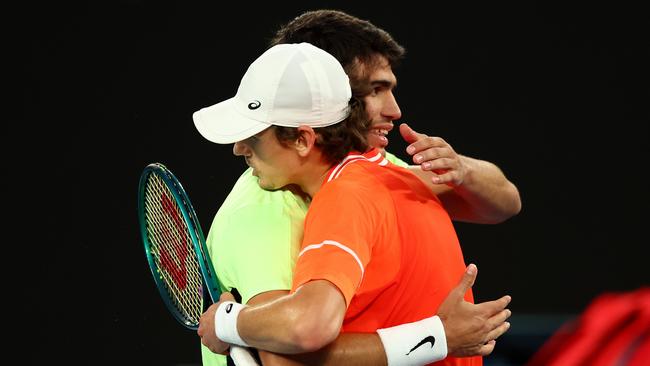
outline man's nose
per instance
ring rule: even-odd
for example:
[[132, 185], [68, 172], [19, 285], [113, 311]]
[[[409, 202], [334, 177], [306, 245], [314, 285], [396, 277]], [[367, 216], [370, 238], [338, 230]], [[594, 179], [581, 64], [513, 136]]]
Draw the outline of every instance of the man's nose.
[[233, 149], [233, 154], [236, 156], [244, 156], [248, 155], [249, 151], [249, 149], [247, 145], [242, 141], [239, 141], [234, 144]]
[[387, 98], [387, 100], [382, 111], [383, 115], [393, 121], [401, 118], [401, 111], [393, 93], [391, 91]]

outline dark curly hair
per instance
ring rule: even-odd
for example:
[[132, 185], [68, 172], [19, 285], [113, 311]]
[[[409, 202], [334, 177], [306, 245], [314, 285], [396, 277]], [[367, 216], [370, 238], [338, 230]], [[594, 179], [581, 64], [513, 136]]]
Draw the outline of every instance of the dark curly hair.
[[306, 12], [295, 18], [280, 28], [270, 42], [270, 46], [285, 43], [296, 43], [307, 42], [326, 51], [331, 54], [340, 62], [350, 79], [353, 95], [359, 97], [365, 96], [370, 90], [365, 75], [361, 74], [358, 69], [359, 64], [371, 66], [378, 61], [378, 55], [383, 56], [388, 62], [391, 67], [395, 68], [404, 56], [406, 50], [395, 41], [389, 33], [369, 22], [337, 10], [316, 10]]

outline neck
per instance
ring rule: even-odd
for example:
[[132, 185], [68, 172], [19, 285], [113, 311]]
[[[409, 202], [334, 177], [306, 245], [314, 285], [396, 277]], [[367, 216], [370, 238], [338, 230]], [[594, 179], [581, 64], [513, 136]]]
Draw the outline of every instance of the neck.
[[[309, 179], [304, 180], [300, 186], [303, 191], [313, 198], [316, 193], [320, 190], [330, 170], [334, 166], [342, 162], [338, 161], [333, 164], [323, 162], [321, 159], [318, 163], [314, 165], [308, 170], [309, 174], [304, 174], [303, 177], [309, 177]], [[380, 152], [385, 158], [385, 151], [380, 151], [378, 149], [370, 148], [365, 153], [353, 152], [357, 154], [365, 155], [371, 152], [374, 157], [377, 152]]]
[[313, 168], [306, 178], [300, 185], [301, 189], [308, 195], [313, 198], [315, 194], [319, 191], [332, 165], [324, 164], [319, 164], [318, 166]]
[[340, 163], [342, 161], [337, 161], [333, 163], [327, 161], [320, 150], [314, 149], [311, 153], [305, 156], [294, 173], [293, 178], [295, 178], [294, 183], [305, 193], [312, 199], [321, 188], [330, 170], [334, 166]]
[[298, 185], [303, 192], [312, 197], [319, 191], [332, 165], [324, 160], [320, 154], [313, 154], [306, 158], [301, 164], [299, 169], [295, 172], [294, 176], [296, 179], [294, 184]]

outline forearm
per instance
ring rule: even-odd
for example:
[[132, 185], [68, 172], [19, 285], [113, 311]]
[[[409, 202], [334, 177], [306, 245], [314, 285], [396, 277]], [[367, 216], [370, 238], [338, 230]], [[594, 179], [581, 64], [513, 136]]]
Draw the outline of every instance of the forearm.
[[303, 348], [298, 339], [296, 326], [302, 317], [301, 310], [297, 308], [292, 300], [292, 296], [286, 297], [264, 305], [246, 308], [240, 314], [237, 323], [238, 332], [242, 338], [250, 345], [255, 348], [269, 350], [274, 352], [291, 353], [295, 353], [304, 352]]
[[453, 220], [487, 224], [499, 223], [517, 214], [521, 208], [521, 200], [516, 186], [508, 180], [500, 169], [492, 163], [464, 156], [459, 156], [466, 170], [461, 184], [453, 187], [443, 184], [435, 184], [431, 183], [432, 172], [424, 171], [418, 166], [411, 166], [410, 170], [420, 177], [440, 199]]
[[[468, 172], [463, 183], [453, 190], [464, 200], [469, 209], [459, 209], [457, 220], [470, 221], [486, 223], [499, 223], [519, 213], [521, 209], [521, 200], [518, 190], [514, 184], [508, 180], [501, 170], [493, 163], [464, 156], [460, 157], [468, 168]], [[445, 197], [440, 197], [444, 204]]]
[[[465, 301], [464, 296], [474, 283], [477, 275], [476, 265], [470, 264], [458, 284], [447, 296], [438, 309], [439, 316], [435, 316], [418, 321], [380, 330], [371, 334], [342, 334], [332, 343], [319, 351], [301, 355], [277, 355], [260, 351], [260, 356], [265, 366], [290, 365], [387, 365], [388, 353], [395, 364], [426, 364], [443, 359], [448, 353], [457, 357], [486, 356], [492, 352], [496, 339], [508, 330], [509, 325], [506, 321], [511, 312], [506, 308], [510, 301], [510, 296], [505, 296], [497, 300], [475, 304]], [[434, 339], [426, 355], [419, 353], [415, 356], [411, 351], [421, 345], [423, 340], [427, 340], [431, 335]]]
[[387, 365], [385, 353], [379, 336], [375, 333], [343, 333], [338, 336], [336, 340], [325, 347], [315, 352], [293, 355], [283, 355], [266, 352], [260, 352], [260, 358], [265, 366], [309, 365], [336, 365], [383, 366]]
[[312, 281], [302, 287], [292, 295], [286, 296], [265, 304], [246, 308], [242, 310], [237, 321], [237, 328], [240, 336], [245, 342], [253, 347], [274, 352], [288, 354], [311, 352], [323, 347], [332, 341], [339, 333], [345, 311], [345, 301], [339, 291], [329, 281]]
[[[387, 328], [378, 329], [376, 333], [370, 334], [348, 334], [340, 335], [337, 340], [319, 351], [303, 355], [295, 355], [287, 357], [275, 355], [264, 354], [262, 359], [265, 365], [338, 365], [342, 364], [367, 365], [423, 365], [444, 359], [448, 351], [444, 325], [437, 315], [414, 322], [407, 323]], [[420, 348], [426, 343], [430, 343], [430, 347]], [[419, 352], [412, 352], [417, 348]]]

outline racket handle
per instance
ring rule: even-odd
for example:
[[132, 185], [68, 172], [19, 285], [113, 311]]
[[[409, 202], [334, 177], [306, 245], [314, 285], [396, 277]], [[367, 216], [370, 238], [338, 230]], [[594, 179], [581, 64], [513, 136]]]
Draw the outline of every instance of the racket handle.
[[238, 346], [230, 346], [230, 356], [234, 362], [236, 366], [259, 366], [257, 362], [253, 356], [247, 348]]

